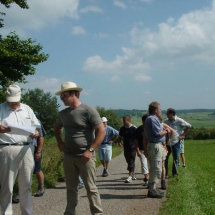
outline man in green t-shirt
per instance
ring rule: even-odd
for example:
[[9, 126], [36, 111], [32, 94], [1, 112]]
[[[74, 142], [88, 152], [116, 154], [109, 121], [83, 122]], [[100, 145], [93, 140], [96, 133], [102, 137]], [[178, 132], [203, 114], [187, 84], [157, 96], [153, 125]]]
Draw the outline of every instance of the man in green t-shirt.
[[[87, 105], [81, 103], [79, 99], [80, 93], [82, 89], [72, 82], [66, 82], [61, 85], [61, 90], [55, 94], [59, 95], [65, 106], [70, 106], [60, 112], [54, 128], [54, 132], [58, 145], [60, 151], [64, 152], [64, 156], [63, 163], [66, 180], [67, 194], [67, 206], [64, 215], [75, 214], [75, 209], [78, 202], [78, 194], [79, 174], [83, 180], [87, 193], [90, 204], [90, 209], [92, 214], [103, 214], [103, 212], [100, 197], [98, 190], [95, 184], [96, 171], [95, 160], [95, 149], [100, 145], [104, 138], [106, 133], [101, 118], [96, 109]], [[63, 141], [62, 132], [63, 127], [65, 131], [65, 141]]]

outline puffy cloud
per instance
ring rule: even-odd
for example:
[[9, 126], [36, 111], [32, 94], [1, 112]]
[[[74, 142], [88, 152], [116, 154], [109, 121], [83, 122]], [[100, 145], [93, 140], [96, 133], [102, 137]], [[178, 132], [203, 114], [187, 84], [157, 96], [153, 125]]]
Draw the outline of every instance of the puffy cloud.
[[118, 0], [114, 0], [113, 2], [115, 6], [116, 6], [120, 7], [124, 9], [128, 7], [123, 3], [123, 2]]
[[31, 89], [39, 88], [44, 90], [44, 92], [49, 92], [53, 94], [53, 95], [58, 91], [60, 90], [60, 87], [62, 83], [62, 80], [56, 78], [38, 77], [33, 76], [29, 76], [25, 79], [27, 79], [28, 83], [24, 84], [17, 83], [20, 87], [26, 90]]
[[87, 33], [85, 29], [83, 27], [79, 26], [74, 26], [72, 30], [72, 34], [75, 35], [85, 35]]
[[15, 4], [14, 3], [10, 9], [3, 9], [1, 10], [7, 14], [4, 18], [4, 28], [2, 28], [2, 34], [7, 34], [11, 31], [16, 31], [20, 35], [25, 35], [25, 31], [28, 29], [38, 30], [46, 26], [51, 25], [55, 25], [61, 18], [68, 17], [72, 19], [79, 19], [78, 8], [79, 4], [79, 0], [63, 0], [63, 4], [61, 0], [28, 0], [29, 9], [22, 9]]

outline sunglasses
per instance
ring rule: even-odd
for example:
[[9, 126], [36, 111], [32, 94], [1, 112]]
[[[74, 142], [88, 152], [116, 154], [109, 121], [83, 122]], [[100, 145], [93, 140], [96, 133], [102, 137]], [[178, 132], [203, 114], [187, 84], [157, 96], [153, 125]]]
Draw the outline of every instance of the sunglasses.
[[69, 93], [67, 92], [65, 93], [60, 95], [60, 99], [62, 99], [66, 97]]

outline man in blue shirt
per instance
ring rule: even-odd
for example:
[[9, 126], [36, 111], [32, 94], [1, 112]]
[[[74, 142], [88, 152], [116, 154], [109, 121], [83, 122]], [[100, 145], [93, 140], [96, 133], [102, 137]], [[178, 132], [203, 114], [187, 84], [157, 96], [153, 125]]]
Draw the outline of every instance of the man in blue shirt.
[[162, 160], [164, 147], [163, 147], [162, 143], [165, 142], [165, 136], [169, 131], [168, 129], [164, 130], [163, 127], [160, 122], [161, 113], [160, 104], [157, 102], [153, 102], [149, 104], [149, 108], [148, 109], [149, 115], [146, 119], [144, 126], [144, 132], [145, 130], [144, 136], [144, 153], [145, 155], [148, 159], [150, 168], [149, 169], [149, 186], [148, 197], [155, 198], [162, 198], [164, 193], [157, 189], [156, 188], [156, 184], [161, 177], [162, 167]]
[[99, 147], [98, 149], [100, 162], [101, 162], [104, 168], [102, 175], [103, 177], [107, 177], [108, 176], [108, 172], [109, 162], [111, 161], [112, 155], [112, 143], [116, 141], [119, 136], [119, 132], [113, 128], [111, 126], [107, 125], [107, 121], [108, 121], [106, 117], [102, 117], [102, 121], [105, 127], [106, 133], [106, 135], [103, 141]]

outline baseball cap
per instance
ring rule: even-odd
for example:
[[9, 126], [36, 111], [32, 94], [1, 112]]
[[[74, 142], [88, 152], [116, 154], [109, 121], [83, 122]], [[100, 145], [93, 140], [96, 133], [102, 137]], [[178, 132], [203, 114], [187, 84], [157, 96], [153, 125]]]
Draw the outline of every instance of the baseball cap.
[[106, 117], [102, 117], [102, 122], [107, 122], [108, 121]]
[[19, 102], [21, 97], [21, 90], [19, 86], [14, 84], [12, 85], [11, 85], [7, 88], [6, 93], [6, 98], [8, 102]]

